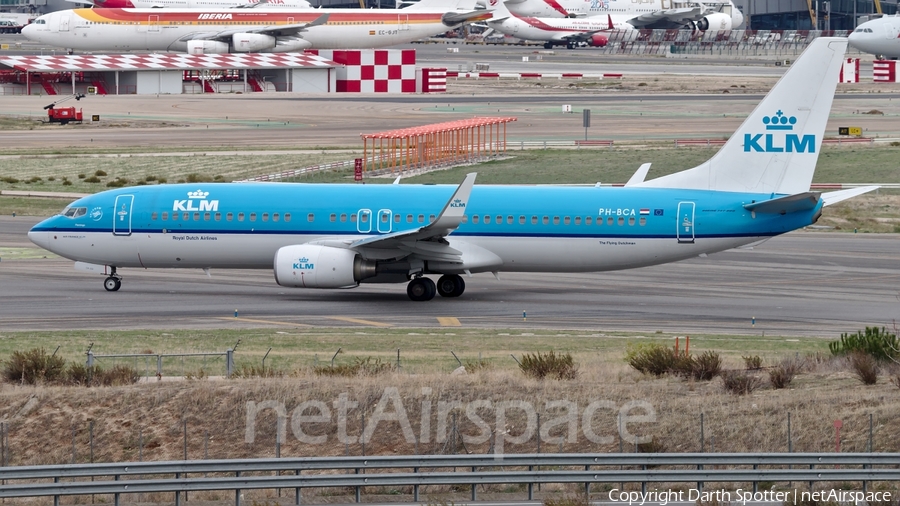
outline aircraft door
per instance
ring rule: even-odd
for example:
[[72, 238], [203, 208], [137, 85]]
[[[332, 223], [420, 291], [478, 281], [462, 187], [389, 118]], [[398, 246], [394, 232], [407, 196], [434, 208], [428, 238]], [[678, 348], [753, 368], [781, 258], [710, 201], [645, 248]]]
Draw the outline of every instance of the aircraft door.
[[69, 16], [64, 14], [60, 16], [59, 21], [59, 31], [62, 32], [68, 32], [69, 30]]
[[371, 210], [367, 209], [361, 209], [358, 211], [357, 228], [358, 232], [363, 233], [367, 233], [371, 232], [372, 228], [371, 220], [372, 216]]
[[403, 31], [409, 30], [409, 20], [408, 22], [409, 14], [398, 14], [398, 30]]
[[678, 243], [695, 243], [694, 223], [695, 203], [691, 202], [679, 202], [678, 209], [676, 227], [676, 235]]
[[380, 233], [391, 233], [392, 221], [391, 223], [392, 214], [391, 210], [387, 209], [382, 209], [378, 211], [377, 231]]
[[120, 236], [130, 236], [132, 232], [131, 230], [132, 222], [132, 210], [134, 195], [120, 195], [116, 197], [114, 211], [113, 235]]
[[159, 15], [150, 15], [148, 21], [148, 32], [159, 32], [160, 28], [159, 27]]
[[884, 34], [886, 39], [891, 40], [895, 39], [896, 37], [895, 31], [891, 23], [885, 23], [883, 24], [884, 30]]

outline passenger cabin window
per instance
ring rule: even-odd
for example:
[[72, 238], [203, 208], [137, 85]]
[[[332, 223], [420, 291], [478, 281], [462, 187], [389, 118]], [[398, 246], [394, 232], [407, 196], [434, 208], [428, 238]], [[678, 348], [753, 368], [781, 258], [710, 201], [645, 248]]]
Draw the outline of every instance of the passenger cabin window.
[[351, 222], [354, 223], [357, 221], [357, 215], [355, 214], [351, 214], [350, 219]]
[[489, 215], [485, 215], [483, 218], [483, 223], [487, 224], [491, 223], [491, 216]]
[[639, 221], [640, 226], [645, 226], [646, 224], [646, 217], [641, 217]]
[[576, 216], [574, 219], [575, 226], [576, 225], [580, 225], [581, 223], [581, 218], [580, 216]]
[[412, 223], [413, 221], [413, 216], [412, 214], [408, 214], [406, 219], [407, 223]]
[[566, 225], [570, 225], [571, 221], [569, 216], [565, 216], [564, 219], [564, 224]]
[[363, 223], [367, 223], [369, 218], [369, 214], [365, 213], [360, 215], [360, 221]]
[[585, 218], [585, 225], [591, 225], [592, 223], [592, 217], [588, 216], [586, 217]]
[[549, 223], [549, 217], [547, 216], [543, 216], [542, 219], [542, 224], [544, 225], [548, 225]]
[[624, 225], [624, 217], [619, 217], [618, 220], [618, 225], [620, 226]]
[[382, 223], [386, 223], [389, 221], [389, 217], [388, 214], [384, 213], [382, 213], [381, 216], [381, 221]]
[[280, 217], [279, 213], [274, 213], [272, 217], [272, 218], [274, 222], [278, 222], [280, 218]]
[[614, 221], [615, 220], [611, 217], [608, 217], [607, 220], [607, 225], [612, 226]]
[[173, 221], [177, 221], [179, 218], [179, 214], [177, 212], [173, 212], [172, 215], [172, 219]]
[[284, 218], [285, 222], [289, 222], [291, 221], [291, 217], [290, 213], [285, 213]]
[[424, 223], [424, 215], [420, 214], [419, 216], [418, 214], [418, 222], [420, 223]]
[[269, 217], [268, 213], [263, 213], [262, 216], [262, 221], [267, 222]]
[[151, 215], [151, 220], [156, 221], [158, 218], [158, 213], [156, 212], [152, 212]]
[[400, 223], [402, 218], [400, 214], [395, 214], [394, 217], [394, 222], [396, 223]]
[[429, 222], [434, 222], [436, 218], [437, 217], [433, 214], [432, 214], [430, 215], [429, 216]]
[[249, 217], [249, 221], [254, 222], [256, 221], [256, 213], [250, 213]]
[[559, 216], [554, 216], [553, 219], [553, 223], [554, 225], [558, 225], [560, 223], [560, 219]]
[[333, 213], [331, 214], [330, 215], [330, 220], [331, 222], [335, 222], [337, 218], [337, 215]]
[[519, 216], [519, 224], [522, 225], [526, 224], [526, 217], [522, 215], [523, 216]]
[[468, 223], [468, 215], [463, 215], [462, 218], [462, 223]]
[[226, 220], [229, 221], [233, 221], [233, 214], [232, 212], [228, 212], [226, 215]]
[[477, 215], [473, 215], [472, 220], [473, 224], [478, 224], [479, 222], [479, 216]]
[[211, 215], [209, 212], [205, 212], [204, 215], [204, 221], [208, 221], [211, 219]]
[[343, 223], [347, 221], [347, 215], [346, 213], [342, 213], [340, 216], [340, 221]]
[[168, 212], [163, 212], [162, 215], [162, 220], [164, 220], [164, 221], [168, 219]]
[[314, 214], [315, 213], [309, 213], [308, 216], [308, 222], [314, 222], [315, 217]]
[[536, 216], [532, 216], [531, 219], [531, 224], [534, 225], [538, 224], [538, 217]]
[[221, 214], [220, 212], [216, 212], [215, 215], [215, 221], [221, 221]]
[[238, 213], [238, 221], [240, 222], [244, 221], [245, 216], [243, 212], [239, 212], [241, 213]]
[[632, 215], [632, 217], [629, 217], [628, 222], [629, 225], [632, 226], [635, 224], [635, 219]]

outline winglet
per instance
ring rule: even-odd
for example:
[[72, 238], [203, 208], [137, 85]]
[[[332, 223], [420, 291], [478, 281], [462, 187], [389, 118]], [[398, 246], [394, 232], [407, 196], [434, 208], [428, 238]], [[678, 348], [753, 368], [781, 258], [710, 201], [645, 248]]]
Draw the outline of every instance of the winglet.
[[447, 233], [458, 228], [466, 211], [467, 206], [477, 173], [473, 172], [468, 174], [445, 205], [439, 216], [429, 225], [425, 228], [433, 230], [446, 229]]
[[636, 185], [644, 181], [649, 170], [651, 166], [651, 163], [643, 163], [639, 168], [632, 176], [625, 185], [627, 187]]
[[821, 195], [823, 202], [823, 206], [829, 206], [850, 198], [878, 189], [881, 187], [876, 185], [874, 186], [867, 186], [825, 193]]

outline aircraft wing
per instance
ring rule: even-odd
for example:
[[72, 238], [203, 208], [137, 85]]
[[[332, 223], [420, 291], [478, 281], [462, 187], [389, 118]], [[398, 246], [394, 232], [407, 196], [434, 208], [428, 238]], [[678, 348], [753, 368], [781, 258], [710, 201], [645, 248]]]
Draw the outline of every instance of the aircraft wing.
[[687, 24], [691, 22], [698, 21], [705, 15], [704, 10], [699, 6], [691, 8], [682, 8], [662, 10], [642, 14], [627, 21], [638, 29], [642, 27], [663, 21], [679, 24]]
[[445, 205], [440, 214], [432, 223], [423, 227], [377, 236], [368, 237], [351, 243], [345, 246], [350, 249], [363, 249], [396, 250], [405, 254], [415, 254], [427, 260], [457, 261], [461, 259], [462, 252], [451, 248], [445, 238], [459, 227], [465, 214], [466, 208], [477, 173], [469, 173]]
[[609, 31], [608, 29], [600, 29], [598, 30], [588, 31], [570, 34], [558, 37], [556, 38], [559, 40], [574, 42], [585, 42], [590, 40], [592, 36], [598, 33]]
[[238, 33], [256, 33], [276, 36], [293, 35], [302, 32], [311, 27], [321, 25], [327, 23], [330, 14], [323, 14], [311, 22], [286, 25], [277, 25], [241, 28], [234, 28], [217, 32], [212, 32], [200, 34], [192, 34], [188, 36], [195, 40], [219, 40], [226, 41], [234, 35]]

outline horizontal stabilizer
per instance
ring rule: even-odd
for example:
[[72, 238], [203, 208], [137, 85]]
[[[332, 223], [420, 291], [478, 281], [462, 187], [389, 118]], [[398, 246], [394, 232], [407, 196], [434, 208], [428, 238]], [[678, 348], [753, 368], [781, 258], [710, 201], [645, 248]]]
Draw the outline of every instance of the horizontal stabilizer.
[[842, 201], [880, 188], [881, 187], [876, 185], [874, 186], [868, 186], [837, 191], [825, 193], [821, 195], [825, 207]]
[[784, 214], [801, 211], [806, 211], [815, 208], [819, 201], [821, 194], [818, 192], [805, 192], [797, 194], [759, 202], [743, 205], [745, 209], [758, 213], [773, 214]]

